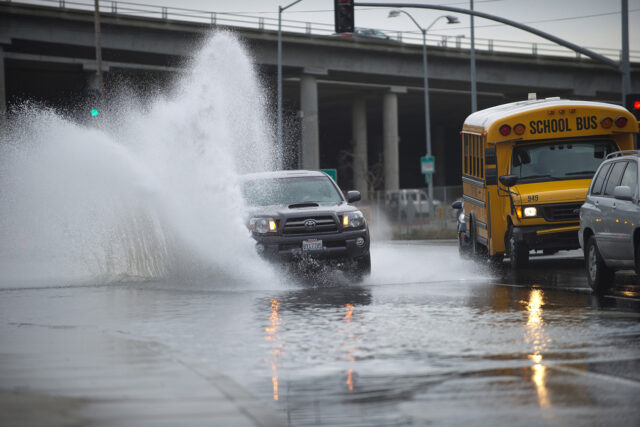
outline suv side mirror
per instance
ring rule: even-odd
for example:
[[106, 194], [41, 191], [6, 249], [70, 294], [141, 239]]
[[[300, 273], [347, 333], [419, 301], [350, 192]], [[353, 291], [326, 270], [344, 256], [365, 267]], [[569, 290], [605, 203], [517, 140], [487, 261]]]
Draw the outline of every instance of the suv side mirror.
[[359, 191], [355, 190], [352, 190], [347, 192], [347, 202], [350, 203], [356, 202], [361, 200], [361, 194]]
[[616, 186], [613, 193], [615, 199], [624, 200], [629, 200], [629, 201], [633, 199], [633, 195], [629, 186]]
[[451, 205], [452, 208], [458, 210], [462, 209], [463, 207], [462, 202], [458, 200], [459, 201], [454, 201]]
[[515, 186], [518, 180], [518, 176], [516, 175], [504, 175], [499, 177], [499, 179], [500, 183], [504, 185], [506, 187], [510, 187]]

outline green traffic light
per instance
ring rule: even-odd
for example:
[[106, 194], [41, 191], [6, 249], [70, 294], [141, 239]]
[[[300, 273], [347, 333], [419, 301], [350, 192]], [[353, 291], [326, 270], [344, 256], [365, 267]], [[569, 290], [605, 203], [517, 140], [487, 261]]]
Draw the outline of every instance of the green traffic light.
[[99, 114], [99, 110], [96, 108], [92, 108], [90, 112], [92, 117], [97, 117]]

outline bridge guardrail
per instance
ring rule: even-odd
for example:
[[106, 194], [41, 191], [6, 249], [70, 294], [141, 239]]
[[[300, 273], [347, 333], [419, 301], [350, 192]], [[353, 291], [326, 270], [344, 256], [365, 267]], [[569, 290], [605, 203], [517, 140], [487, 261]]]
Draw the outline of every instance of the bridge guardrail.
[[[277, 18], [238, 13], [220, 12], [156, 5], [152, 5], [123, 1], [103, 0], [99, 2], [102, 13], [165, 20], [173, 20], [200, 23], [209, 25], [277, 31], [278, 23]], [[535, 56], [545, 55], [549, 56], [576, 57], [580, 59], [581, 55], [561, 46], [549, 43], [538, 43], [493, 39], [476, 38], [475, 45], [476, 51], [510, 53], [516, 53]], [[282, 19], [282, 28], [283, 32], [302, 33], [312, 35], [332, 35], [334, 27], [330, 24], [316, 22]], [[0, 0], [0, 3], [11, 3], [28, 4], [89, 11], [94, 11], [94, 1], [90, 0]], [[462, 36], [427, 34], [427, 45], [455, 49], [470, 49], [470, 40]], [[422, 34], [416, 31], [400, 31], [380, 29], [399, 41], [409, 44], [422, 44]], [[621, 49], [588, 47], [589, 49], [615, 60], [620, 60]], [[640, 62], [640, 51], [630, 51], [630, 62]]]

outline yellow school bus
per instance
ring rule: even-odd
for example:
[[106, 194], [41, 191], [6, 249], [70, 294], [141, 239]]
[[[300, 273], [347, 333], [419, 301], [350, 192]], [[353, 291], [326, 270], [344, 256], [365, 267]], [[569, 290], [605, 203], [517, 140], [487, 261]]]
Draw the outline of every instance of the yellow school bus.
[[634, 133], [638, 133], [638, 124], [634, 116], [623, 107], [605, 103], [548, 98], [504, 104], [473, 113], [465, 120], [462, 130], [462, 170], [463, 200], [453, 205], [463, 211], [459, 217], [459, 242], [461, 254], [490, 259], [495, 262], [508, 255], [514, 268], [527, 266], [531, 250], [547, 253], [578, 248], [579, 209], [585, 199], [592, 177], [598, 166], [610, 152], [634, 148]]

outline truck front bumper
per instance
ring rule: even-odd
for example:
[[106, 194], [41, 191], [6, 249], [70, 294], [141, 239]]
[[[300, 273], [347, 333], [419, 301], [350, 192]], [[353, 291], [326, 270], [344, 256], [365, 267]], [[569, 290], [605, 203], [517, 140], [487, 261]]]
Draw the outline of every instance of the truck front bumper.
[[[368, 229], [365, 229], [326, 234], [320, 234], [309, 236], [274, 236], [254, 237], [256, 240], [256, 248], [259, 254], [264, 258], [274, 262], [291, 262], [307, 257], [322, 259], [342, 259], [346, 260], [358, 258], [369, 254], [370, 241]], [[302, 242], [309, 239], [315, 239], [322, 240], [322, 249], [303, 251], [302, 246]], [[360, 240], [361, 245], [357, 244]]]

